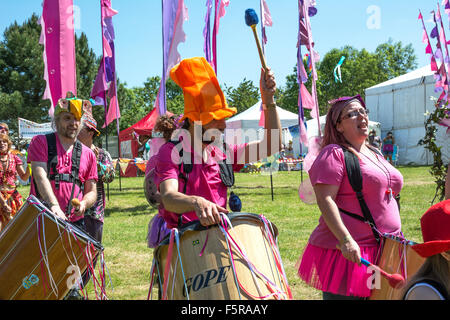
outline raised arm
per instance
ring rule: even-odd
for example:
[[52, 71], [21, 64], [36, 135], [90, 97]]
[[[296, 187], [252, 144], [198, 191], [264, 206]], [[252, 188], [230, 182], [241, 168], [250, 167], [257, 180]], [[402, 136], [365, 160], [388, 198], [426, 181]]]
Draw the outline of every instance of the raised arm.
[[276, 90], [276, 84], [274, 75], [270, 68], [266, 72], [261, 68], [260, 88], [265, 120], [263, 140], [250, 142], [246, 147], [245, 152], [245, 163], [254, 162], [278, 152], [281, 150], [281, 125], [278, 113], [276, 109], [276, 105], [274, 97]]

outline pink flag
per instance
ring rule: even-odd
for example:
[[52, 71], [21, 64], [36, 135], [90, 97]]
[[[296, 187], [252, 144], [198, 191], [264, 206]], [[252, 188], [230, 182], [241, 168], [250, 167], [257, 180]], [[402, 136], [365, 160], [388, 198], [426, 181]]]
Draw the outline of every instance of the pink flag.
[[217, 75], [217, 36], [219, 31], [220, 19], [226, 14], [226, 10], [225, 8], [229, 6], [230, 2], [230, 0], [215, 0], [215, 12], [214, 25], [212, 39], [212, 50], [213, 56], [212, 60], [215, 71]]
[[76, 95], [75, 39], [73, 19], [73, 0], [44, 0], [43, 5], [43, 11], [40, 22], [42, 28], [40, 40], [40, 44], [44, 45], [43, 59], [44, 61], [44, 79], [46, 82], [46, 87], [44, 92], [43, 99], [50, 99], [51, 103], [51, 107], [48, 115], [52, 116], [54, 111], [54, 107], [59, 99], [66, 96], [67, 91], [71, 91]]
[[271, 27], [273, 24], [272, 18], [268, 6], [266, 2], [266, 0], [261, 0], [260, 2], [261, 14], [261, 18], [262, 22], [261, 24], [262, 36], [262, 40], [263, 48], [264, 50], [264, 46], [267, 42], [267, 36], [265, 31], [265, 27], [267, 26]]
[[166, 83], [168, 75], [173, 66], [174, 66], [181, 61], [181, 57], [178, 51], [178, 45], [186, 40], [186, 35], [183, 30], [183, 23], [188, 20], [188, 11], [183, 0], [162, 0], [162, 9], [163, 49], [163, 68], [161, 80], [157, 98], [155, 102], [154, 107], [158, 109], [158, 112], [161, 116], [167, 112], [166, 101]]
[[313, 98], [309, 92], [303, 82], [302, 84], [301, 82], [300, 86], [302, 103], [302, 107], [311, 110], [313, 110], [315, 106], [315, 103]]
[[[112, 19], [118, 12], [111, 7], [111, 0], [100, 0], [101, 4], [101, 15], [102, 43], [103, 55], [93, 87], [91, 91], [91, 97], [95, 99], [97, 105], [105, 105], [105, 121], [103, 128], [109, 125], [114, 120], [120, 118], [120, 112], [117, 94], [117, 78], [115, 64], [115, 52], [114, 43], [115, 37]], [[110, 97], [109, 105], [107, 108], [106, 103], [107, 105], [106, 97]], [[119, 131], [118, 121], [117, 123], [117, 130]]]

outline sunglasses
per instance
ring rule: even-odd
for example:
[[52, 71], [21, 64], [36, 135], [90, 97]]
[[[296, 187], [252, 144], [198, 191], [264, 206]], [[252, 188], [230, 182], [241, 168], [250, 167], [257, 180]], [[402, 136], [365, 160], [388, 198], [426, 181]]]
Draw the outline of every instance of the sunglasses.
[[340, 121], [350, 118], [353, 118], [359, 116], [357, 115], [367, 116], [369, 114], [369, 110], [367, 110], [363, 108], [360, 108], [354, 111], [350, 112], [343, 116], [342, 117]]
[[4, 127], [5, 126], [0, 126], [0, 131], [8, 131], [8, 128]]

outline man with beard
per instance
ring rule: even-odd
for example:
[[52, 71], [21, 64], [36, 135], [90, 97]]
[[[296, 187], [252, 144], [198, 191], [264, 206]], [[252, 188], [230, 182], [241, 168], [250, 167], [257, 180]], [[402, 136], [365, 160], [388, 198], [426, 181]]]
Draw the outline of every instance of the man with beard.
[[[27, 162], [32, 164], [32, 180], [30, 193], [45, 203], [52, 213], [62, 219], [70, 222], [84, 230], [84, 212], [95, 203], [97, 196], [96, 188], [97, 174], [96, 156], [92, 150], [78, 141], [77, 136], [81, 128], [81, 116], [85, 113], [92, 114], [92, 104], [87, 100], [82, 100], [75, 97], [69, 92], [66, 99], [60, 99], [55, 108], [53, 122], [54, 133], [35, 136], [30, 143]], [[78, 207], [73, 207], [70, 201], [74, 198], [79, 199], [80, 203]]]
[[237, 112], [236, 108], [229, 107], [213, 69], [204, 58], [194, 57], [182, 61], [171, 70], [170, 75], [173, 81], [183, 89], [184, 99], [184, 114], [182, 118], [183, 124], [180, 137], [172, 137], [175, 141], [168, 142], [162, 146], [156, 157], [155, 182], [161, 194], [162, 204], [159, 209], [159, 213], [166, 222], [169, 229], [198, 219], [204, 227], [220, 223], [221, 213], [227, 213], [227, 191], [234, 183], [233, 171], [239, 171], [245, 163], [253, 162], [280, 151], [281, 141], [281, 126], [274, 98], [276, 87], [274, 74], [270, 70], [261, 72], [260, 87], [265, 119], [263, 139], [240, 144], [224, 144], [221, 136], [226, 128], [226, 118], [231, 117]]

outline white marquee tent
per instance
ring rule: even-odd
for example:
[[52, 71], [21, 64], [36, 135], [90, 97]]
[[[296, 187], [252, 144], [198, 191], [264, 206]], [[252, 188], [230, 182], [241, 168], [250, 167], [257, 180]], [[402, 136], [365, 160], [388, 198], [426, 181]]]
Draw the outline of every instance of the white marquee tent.
[[[261, 111], [260, 113], [261, 100], [255, 105], [227, 120], [226, 125], [227, 132], [233, 130], [240, 129], [243, 131], [234, 131], [232, 136], [237, 137], [234, 143], [248, 142], [260, 138], [262, 133], [259, 124]], [[283, 144], [287, 144], [292, 137], [289, 133], [288, 127], [298, 125], [298, 115], [278, 107], [277, 109], [283, 131]], [[299, 149], [298, 145], [299, 142], [294, 141], [294, 150]]]
[[[227, 125], [227, 129], [248, 129], [250, 128], [259, 129], [260, 112], [261, 100], [253, 106], [229, 119], [226, 121]], [[298, 115], [294, 113], [290, 112], [279, 107], [277, 107], [278, 114], [280, 118], [282, 128], [284, 128], [299, 124], [298, 123]]]
[[[370, 119], [381, 123], [381, 138], [385, 137], [388, 131], [392, 131], [395, 137], [395, 141], [399, 148], [398, 161], [399, 164], [429, 165], [433, 163], [433, 156], [422, 146], [418, 146], [418, 141], [425, 136], [425, 130], [424, 125], [426, 112], [431, 111], [435, 108], [434, 103], [430, 98], [432, 96], [437, 98], [439, 94], [434, 92], [435, 82], [433, 74], [429, 65], [406, 74], [366, 89], [366, 103], [367, 107], [370, 111]], [[450, 155], [450, 150], [449, 135], [446, 134], [446, 128], [438, 125], [437, 140], [437, 144], [442, 147], [442, 155], [444, 163], [448, 163]]]

